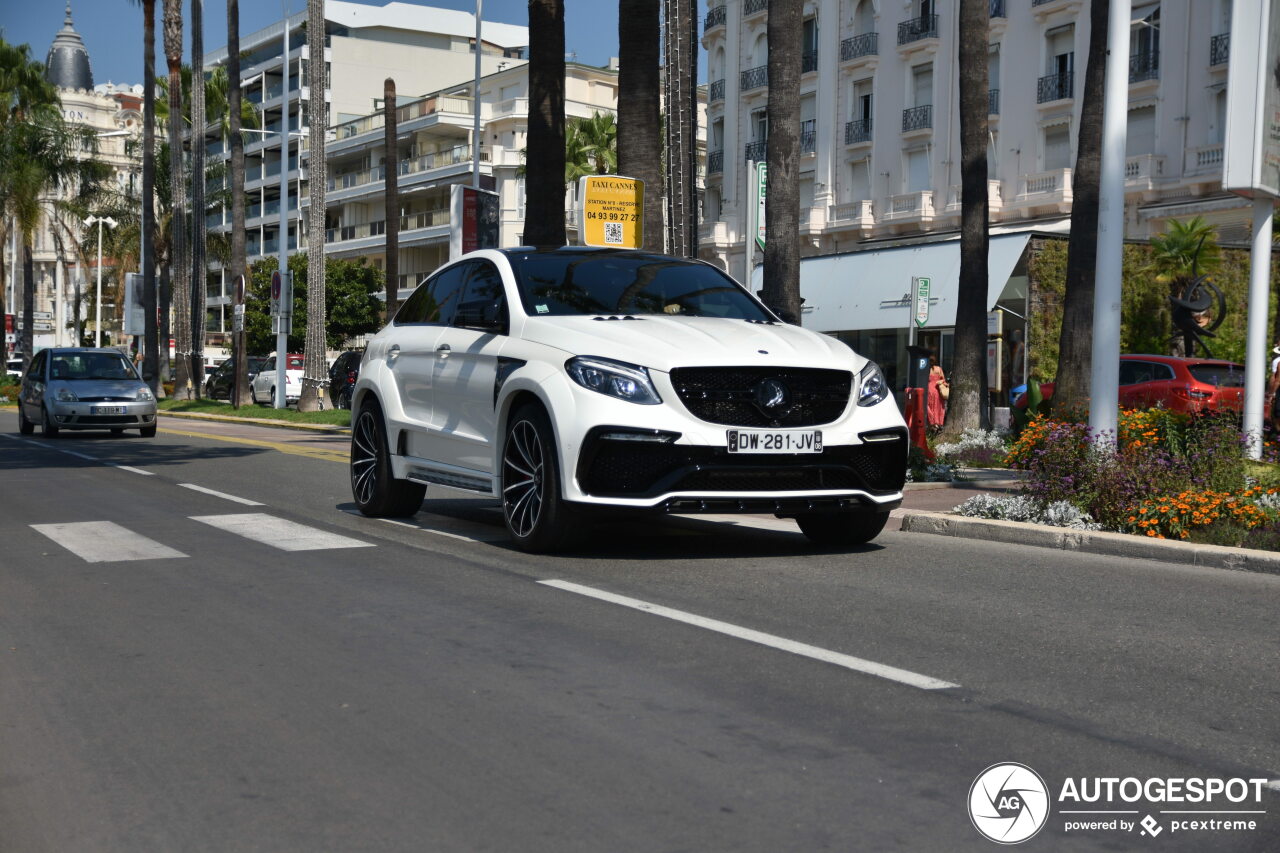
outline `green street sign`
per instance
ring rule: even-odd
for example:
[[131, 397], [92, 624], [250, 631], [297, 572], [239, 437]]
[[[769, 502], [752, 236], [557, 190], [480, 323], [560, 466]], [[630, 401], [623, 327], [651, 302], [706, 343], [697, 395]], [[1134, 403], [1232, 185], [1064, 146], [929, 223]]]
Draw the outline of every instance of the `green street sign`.
[[913, 297], [913, 317], [916, 324], [919, 328], [924, 328], [928, 322], [930, 310], [931, 277], [913, 277], [912, 289]]
[[766, 210], [767, 188], [767, 162], [756, 162], [755, 189], [757, 206], [756, 227], [755, 239], [760, 249], [764, 249], [766, 245]]

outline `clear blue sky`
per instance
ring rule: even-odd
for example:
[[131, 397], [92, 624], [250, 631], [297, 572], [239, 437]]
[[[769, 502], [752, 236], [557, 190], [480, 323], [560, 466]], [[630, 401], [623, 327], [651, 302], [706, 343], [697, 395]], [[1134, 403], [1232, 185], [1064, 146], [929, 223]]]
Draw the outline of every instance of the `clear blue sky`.
[[[132, 0], [72, 0], [73, 21], [87, 47], [95, 82], [142, 83], [142, 43], [141, 8]], [[566, 0], [566, 51], [576, 52], [578, 62], [601, 66], [618, 53], [617, 3], [612, 0]], [[56, 33], [62, 28], [66, 0], [0, 0], [0, 31], [7, 42], [30, 44], [33, 56], [42, 62]], [[241, 36], [280, 20], [286, 5], [291, 14], [305, 10], [306, 0], [240, 0]], [[226, 42], [225, 0], [204, 0], [205, 52], [224, 46]], [[483, 0], [484, 20], [527, 26], [527, 0]], [[409, 3], [475, 12], [475, 0], [401, 0]], [[157, 75], [165, 74], [162, 38], [158, 23], [163, 0], [157, 0]], [[189, 18], [184, 24], [184, 37], [189, 45]], [[369, 5], [383, 5], [382, 0]]]

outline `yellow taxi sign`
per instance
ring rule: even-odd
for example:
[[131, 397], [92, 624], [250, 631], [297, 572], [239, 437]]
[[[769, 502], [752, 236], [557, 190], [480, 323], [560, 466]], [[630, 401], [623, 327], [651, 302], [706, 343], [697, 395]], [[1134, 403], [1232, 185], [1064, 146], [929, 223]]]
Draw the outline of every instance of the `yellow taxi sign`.
[[595, 175], [582, 177], [579, 184], [580, 214], [579, 241], [581, 245], [638, 249], [643, 243], [644, 182], [638, 179], [614, 175]]

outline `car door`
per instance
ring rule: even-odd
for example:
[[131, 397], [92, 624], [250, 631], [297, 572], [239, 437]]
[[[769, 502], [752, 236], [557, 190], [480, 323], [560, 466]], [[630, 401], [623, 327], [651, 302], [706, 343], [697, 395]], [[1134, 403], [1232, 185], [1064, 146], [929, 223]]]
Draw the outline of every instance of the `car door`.
[[270, 390], [275, 380], [275, 368], [276, 358], [273, 356], [266, 359], [263, 363], [262, 368], [252, 382], [253, 396], [260, 400], [265, 399], [270, 400]]
[[461, 263], [442, 270], [419, 286], [399, 310], [393, 322], [395, 331], [384, 357], [397, 403], [388, 413], [395, 426], [407, 429], [406, 454], [433, 460], [439, 449], [432, 436], [433, 370], [436, 343], [444, 324], [451, 321], [470, 265]]
[[496, 424], [495, 393], [500, 353], [507, 340], [508, 320], [506, 292], [500, 270], [489, 260], [476, 260], [471, 266], [458, 306], [451, 323], [442, 329], [436, 343], [433, 376], [434, 397], [431, 432], [439, 442], [439, 460], [473, 470], [492, 472]]
[[44, 376], [47, 351], [42, 351], [35, 355], [28, 367], [28, 371], [23, 377], [19, 394], [20, 404], [28, 421], [39, 423], [41, 418], [45, 381]]

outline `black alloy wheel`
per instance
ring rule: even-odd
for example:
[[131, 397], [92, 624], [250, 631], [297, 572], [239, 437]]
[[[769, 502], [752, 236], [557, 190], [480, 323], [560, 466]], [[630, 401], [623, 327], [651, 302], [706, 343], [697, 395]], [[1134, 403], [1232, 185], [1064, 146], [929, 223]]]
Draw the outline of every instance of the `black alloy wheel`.
[[46, 407], [42, 407], [42, 432], [45, 437], [52, 438], [57, 437], [59, 433], [59, 427], [54, 423], [52, 418], [49, 414]]
[[424, 485], [393, 478], [389, 450], [382, 421], [382, 414], [377, 404], [371, 401], [363, 405], [353, 424], [350, 457], [350, 475], [354, 502], [362, 514], [372, 517], [409, 517], [414, 515], [421, 506], [426, 490]]
[[862, 545], [874, 539], [883, 529], [889, 517], [888, 513], [871, 510], [805, 514], [797, 516], [796, 521], [802, 533], [816, 544], [835, 547]]
[[518, 548], [525, 551], [539, 553], [557, 550], [567, 544], [574, 529], [575, 514], [561, 498], [557, 459], [552, 426], [541, 406], [525, 405], [513, 414], [508, 427], [503, 452], [501, 481], [504, 517], [508, 531]]

